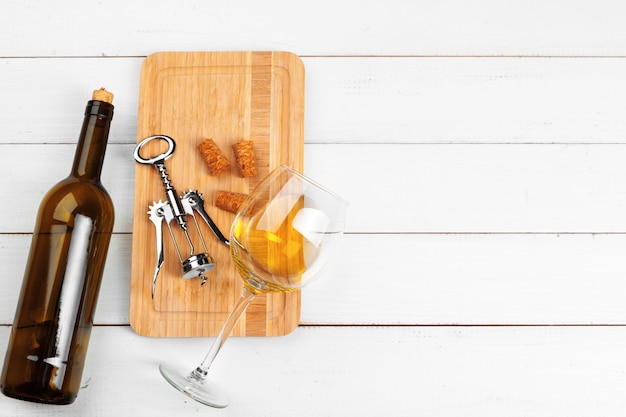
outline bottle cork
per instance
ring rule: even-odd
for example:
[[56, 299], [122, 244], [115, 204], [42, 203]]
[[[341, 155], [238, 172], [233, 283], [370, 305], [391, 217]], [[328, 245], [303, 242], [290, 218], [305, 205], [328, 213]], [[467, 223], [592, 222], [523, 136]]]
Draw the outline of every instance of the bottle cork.
[[99, 88], [101, 89], [95, 90], [94, 90], [92, 95], [92, 99], [95, 100], [106, 102], [110, 104], [112, 104], [113, 99], [114, 95], [103, 87]]
[[244, 203], [248, 196], [247, 194], [219, 190], [216, 195], [215, 205], [219, 208], [233, 213], [237, 213], [242, 204]]
[[232, 147], [239, 170], [239, 176], [243, 178], [249, 177], [253, 177], [257, 175], [256, 159], [253, 140], [245, 140], [232, 145]]
[[202, 141], [197, 147], [202, 157], [208, 166], [210, 175], [217, 176], [229, 170], [231, 165], [226, 157], [213, 139], [209, 138]]

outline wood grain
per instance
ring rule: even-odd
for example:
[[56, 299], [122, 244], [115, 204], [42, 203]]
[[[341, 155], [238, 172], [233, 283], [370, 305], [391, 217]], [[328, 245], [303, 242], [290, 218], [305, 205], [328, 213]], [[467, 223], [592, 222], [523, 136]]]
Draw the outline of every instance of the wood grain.
[[[184, 53], [164, 52], [151, 55], [144, 61], [141, 74], [137, 140], [160, 134], [171, 136], [177, 143], [175, 154], [165, 163], [171, 179], [180, 195], [189, 189], [199, 190], [204, 196], [206, 210], [221, 230], [227, 235], [234, 215], [216, 208], [213, 203], [217, 190], [226, 190], [247, 194], [273, 169], [283, 163], [303, 171], [303, 107], [304, 69], [300, 60], [294, 54], [278, 52], [246, 52]], [[216, 335], [241, 291], [241, 283], [227, 247], [216, 240], [207, 227], [202, 227], [209, 254], [218, 266], [207, 274], [208, 282], [202, 287], [198, 278], [184, 280], [177, 252], [166, 227], [164, 231], [165, 262], [159, 275], [153, 300], [151, 296], [151, 282], [156, 261], [154, 227], [145, 212], [155, 200], [165, 199], [162, 181], [153, 167], [137, 164], [135, 172], [135, 193], [133, 235], [133, 259], [142, 261], [132, 263], [130, 317], [132, 327], [140, 334], [154, 336], [201, 336]], [[233, 335], [262, 336], [283, 335], [293, 330], [299, 321], [300, 293], [270, 294], [257, 297], [237, 326]], [[196, 146], [206, 138], [213, 138], [224, 154], [232, 158], [231, 145], [242, 140], [254, 140], [258, 174], [255, 178], [240, 178], [233, 160], [230, 172], [212, 177]], [[185, 254], [186, 241], [181, 231], [174, 227], [174, 235], [180, 251]], [[200, 240], [196, 237], [196, 246], [200, 247]]]

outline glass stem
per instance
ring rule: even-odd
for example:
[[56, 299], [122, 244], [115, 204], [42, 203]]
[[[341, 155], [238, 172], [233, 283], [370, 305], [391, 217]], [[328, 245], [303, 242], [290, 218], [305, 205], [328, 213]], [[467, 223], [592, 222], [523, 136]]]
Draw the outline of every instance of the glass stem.
[[200, 365], [191, 372], [191, 377], [197, 380], [205, 380], [212, 363], [225, 343], [231, 333], [233, 328], [241, 316], [246, 310], [248, 306], [257, 294], [252, 292], [244, 286], [242, 290], [241, 295], [237, 303], [231, 311], [212, 346]]

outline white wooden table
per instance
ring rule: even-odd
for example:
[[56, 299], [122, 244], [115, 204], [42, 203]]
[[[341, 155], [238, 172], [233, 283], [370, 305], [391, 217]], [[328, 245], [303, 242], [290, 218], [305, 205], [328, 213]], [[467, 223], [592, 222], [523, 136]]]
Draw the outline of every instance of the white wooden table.
[[[90, 346], [83, 390], [72, 406], [43, 406], [0, 397], [0, 414], [4, 416], [218, 416], [623, 416], [626, 409], [626, 13], [620, 0], [569, 1], [410, 0], [368, 1], [180, 1], [62, 1], [9, 0], [2, 3], [0, 15], [0, 172], [3, 185], [0, 209], [0, 262], [3, 280], [0, 295], [0, 352], [6, 348], [38, 204], [46, 190], [69, 170], [85, 102], [92, 89], [104, 86], [115, 93], [116, 111], [102, 177], [116, 204], [116, 224]], [[135, 141], [140, 66], [146, 55], [159, 51], [222, 51], [226, 50], [288, 50], [301, 56], [306, 68], [305, 173], [341, 193], [351, 202], [346, 242], [325, 276], [303, 292], [302, 325], [285, 338], [231, 338], [213, 369], [215, 378], [230, 392], [232, 406], [220, 411], [201, 406], [168, 387], [157, 371], [159, 361], [176, 357], [194, 366], [209, 346], [209, 339], [160, 339], [137, 336], [128, 324], [134, 162], [131, 155]]]

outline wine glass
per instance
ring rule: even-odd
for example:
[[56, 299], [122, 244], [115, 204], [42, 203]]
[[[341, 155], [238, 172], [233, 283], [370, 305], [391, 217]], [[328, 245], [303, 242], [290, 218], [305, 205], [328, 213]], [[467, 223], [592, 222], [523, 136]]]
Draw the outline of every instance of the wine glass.
[[210, 366], [224, 344], [238, 320], [253, 299], [259, 294], [270, 292], [289, 292], [298, 290], [320, 275], [344, 229], [344, 220], [347, 203], [342, 198], [320, 186], [296, 171], [283, 165], [271, 172], [250, 195], [239, 210], [231, 226], [230, 237], [231, 255], [244, 283], [240, 298], [230, 313], [216, 339], [201, 364], [189, 372], [170, 364], [161, 364], [159, 368], [162, 375], [172, 386], [200, 403], [221, 408], [228, 406], [228, 397], [207, 376]]

